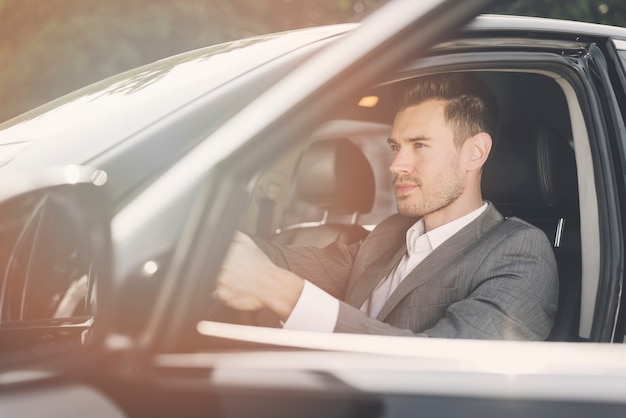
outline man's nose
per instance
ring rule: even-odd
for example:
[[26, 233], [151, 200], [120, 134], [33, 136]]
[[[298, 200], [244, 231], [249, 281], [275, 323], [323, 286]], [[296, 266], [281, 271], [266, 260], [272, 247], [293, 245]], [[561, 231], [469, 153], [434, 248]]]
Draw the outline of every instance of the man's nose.
[[413, 164], [410, 157], [407, 152], [400, 149], [395, 155], [389, 168], [392, 174], [409, 174], [412, 170]]

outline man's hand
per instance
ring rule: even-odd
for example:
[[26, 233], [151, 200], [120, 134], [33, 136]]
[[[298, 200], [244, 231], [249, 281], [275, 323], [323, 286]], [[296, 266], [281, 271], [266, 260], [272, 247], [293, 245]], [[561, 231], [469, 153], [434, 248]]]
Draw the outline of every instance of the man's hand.
[[262, 252], [250, 238], [241, 232], [237, 232], [222, 266], [222, 270], [218, 278], [215, 294], [222, 302], [231, 307], [240, 310], [252, 311], [267, 308], [277, 314], [281, 320], [286, 320], [295, 306], [305, 282], [298, 276], [273, 264], [266, 254]]

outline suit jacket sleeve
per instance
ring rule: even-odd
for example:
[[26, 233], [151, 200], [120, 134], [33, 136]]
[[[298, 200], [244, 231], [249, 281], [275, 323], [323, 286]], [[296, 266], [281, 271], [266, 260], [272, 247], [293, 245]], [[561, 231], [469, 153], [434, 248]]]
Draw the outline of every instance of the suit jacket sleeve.
[[252, 237], [256, 243], [268, 256], [275, 264], [296, 274], [300, 277], [309, 281], [333, 296], [340, 300], [344, 298], [347, 284], [353, 267], [355, 257], [360, 247], [360, 242], [348, 245], [341, 243], [334, 243], [322, 248], [295, 246], [279, 246], [264, 240]]

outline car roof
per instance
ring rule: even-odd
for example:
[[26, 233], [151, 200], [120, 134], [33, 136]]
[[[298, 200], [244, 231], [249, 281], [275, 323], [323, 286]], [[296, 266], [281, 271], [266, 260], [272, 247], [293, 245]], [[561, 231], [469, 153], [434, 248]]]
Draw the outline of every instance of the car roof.
[[523, 16], [501, 15], [494, 15], [486, 14], [477, 17], [472, 22], [467, 25], [465, 29], [472, 32], [489, 31], [496, 31], [519, 32], [524, 31], [566, 35], [621, 38], [626, 39], [626, 28], [599, 24], [559, 19], [535, 17]]

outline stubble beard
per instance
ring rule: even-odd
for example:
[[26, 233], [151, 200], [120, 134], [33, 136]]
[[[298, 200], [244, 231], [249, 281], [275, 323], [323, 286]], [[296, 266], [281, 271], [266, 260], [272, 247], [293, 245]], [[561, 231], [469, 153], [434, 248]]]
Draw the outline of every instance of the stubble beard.
[[[456, 174], [448, 179], [431, 183], [430, 187], [424, 187], [423, 183], [416, 179], [403, 177], [394, 179], [394, 185], [396, 181], [408, 181], [413, 183], [417, 186], [420, 196], [414, 196], [410, 195], [404, 196], [396, 196], [397, 209], [399, 214], [409, 217], [418, 218], [431, 214], [444, 209], [449, 206], [454, 202], [463, 194], [465, 187], [461, 177]], [[411, 202], [410, 199], [417, 199], [417, 202]]]

